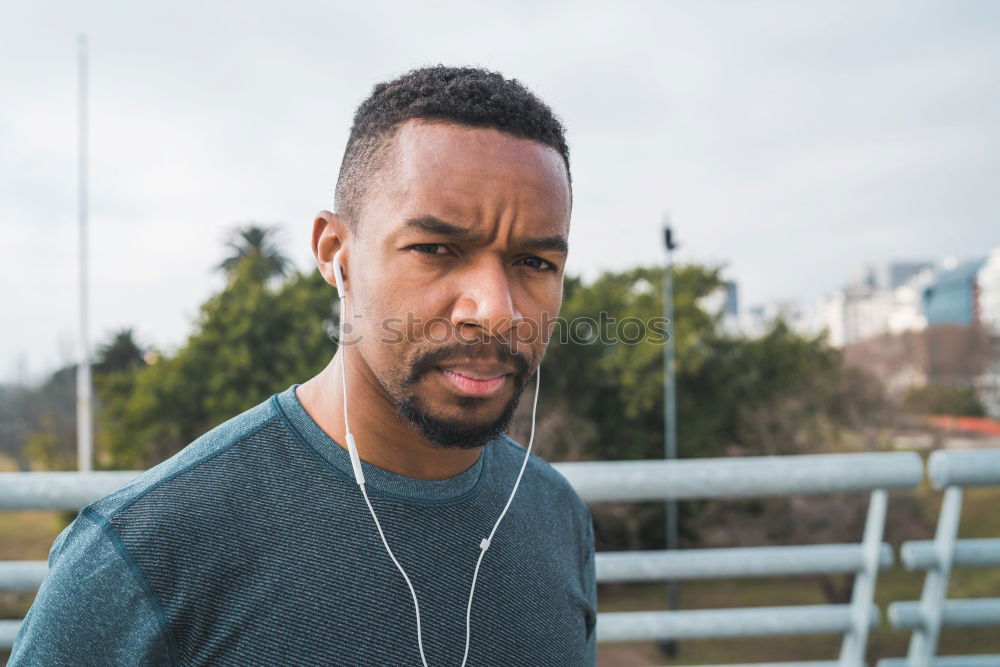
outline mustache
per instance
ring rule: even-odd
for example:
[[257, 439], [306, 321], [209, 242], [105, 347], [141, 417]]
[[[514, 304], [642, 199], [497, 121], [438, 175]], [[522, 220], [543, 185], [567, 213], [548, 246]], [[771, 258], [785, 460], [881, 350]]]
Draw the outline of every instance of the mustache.
[[472, 362], [485, 359], [492, 360], [505, 365], [513, 365], [516, 369], [515, 376], [520, 379], [527, 376], [532, 366], [530, 361], [522, 354], [511, 351], [508, 346], [488, 346], [484, 345], [474, 346], [467, 343], [460, 343], [455, 345], [438, 348], [422, 354], [417, 358], [405, 383], [412, 384], [416, 382], [424, 375], [443, 363], [448, 362]]

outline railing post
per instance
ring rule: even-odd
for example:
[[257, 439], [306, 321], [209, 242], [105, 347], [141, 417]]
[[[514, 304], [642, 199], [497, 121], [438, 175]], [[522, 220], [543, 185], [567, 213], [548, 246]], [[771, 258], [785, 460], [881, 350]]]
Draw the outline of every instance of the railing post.
[[936, 654], [942, 619], [943, 605], [946, 598], [956, 539], [960, 521], [962, 501], [962, 487], [950, 486], [945, 491], [934, 541], [937, 563], [927, 571], [920, 602], [920, 613], [921, 623], [911, 636], [907, 657], [909, 667], [931, 667]]
[[864, 561], [863, 569], [855, 575], [851, 603], [851, 628], [844, 636], [842, 644], [839, 665], [843, 667], [855, 667], [864, 664], [867, 641], [870, 628], [875, 589], [887, 510], [888, 492], [884, 489], [877, 489], [872, 492], [866, 518], [862, 545]]

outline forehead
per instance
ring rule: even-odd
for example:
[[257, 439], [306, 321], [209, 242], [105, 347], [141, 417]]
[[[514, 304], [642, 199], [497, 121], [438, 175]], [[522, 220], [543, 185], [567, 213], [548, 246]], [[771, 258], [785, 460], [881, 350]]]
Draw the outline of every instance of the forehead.
[[388, 234], [405, 219], [414, 215], [433, 215], [462, 224], [511, 222], [526, 233], [568, 231], [570, 208], [568, 176], [562, 157], [554, 148], [533, 140], [521, 138], [490, 128], [475, 128], [447, 123], [418, 121], [405, 122], [397, 130], [391, 146], [389, 162], [372, 194], [380, 219], [376, 226]]

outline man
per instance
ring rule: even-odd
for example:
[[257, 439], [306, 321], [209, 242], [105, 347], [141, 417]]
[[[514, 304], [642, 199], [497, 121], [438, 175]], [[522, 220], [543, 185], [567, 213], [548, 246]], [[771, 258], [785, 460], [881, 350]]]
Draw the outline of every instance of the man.
[[[571, 203], [568, 151], [561, 126], [548, 107], [516, 81], [486, 70], [440, 67], [419, 69], [377, 87], [357, 110], [336, 188], [336, 214], [322, 211], [313, 224], [312, 247], [323, 278], [336, 285], [333, 257], [339, 252], [346, 298], [341, 345], [326, 369], [209, 431], [134, 481], [84, 508], [51, 547], [48, 573], [16, 639], [10, 665], [279, 665], [460, 665], [486, 665], [525, 666], [593, 664], [594, 660], [595, 592], [593, 537], [588, 510], [563, 478], [534, 454], [528, 458], [520, 486], [490, 543], [486, 542], [513, 490], [526, 450], [502, 434], [546, 349], [546, 324], [559, 314]], [[344, 437], [349, 419], [372, 511], [357, 484]]]

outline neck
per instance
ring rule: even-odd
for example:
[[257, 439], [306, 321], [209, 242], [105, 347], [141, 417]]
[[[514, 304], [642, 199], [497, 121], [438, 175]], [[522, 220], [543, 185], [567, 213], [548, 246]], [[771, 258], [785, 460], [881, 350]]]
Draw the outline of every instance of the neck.
[[[424, 440], [417, 428], [402, 419], [396, 414], [394, 406], [368, 368], [362, 363], [353, 363], [348, 353], [346, 372], [349, 419], [360, 457], [363, 461], [394, 473], [418, 479], [431, 480], [445, 479], [459, 474], [475, 464], [482, 449], [443, 449]], [[344, 362], [344, 348], [340, 348], [325, 368], [318, 374], [298, 387], [295, 394], [305, 410], [327, 435], [346, 450], [343, 385], [340, 364]]]

